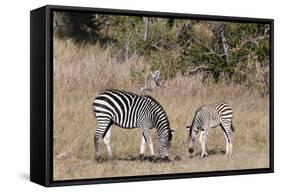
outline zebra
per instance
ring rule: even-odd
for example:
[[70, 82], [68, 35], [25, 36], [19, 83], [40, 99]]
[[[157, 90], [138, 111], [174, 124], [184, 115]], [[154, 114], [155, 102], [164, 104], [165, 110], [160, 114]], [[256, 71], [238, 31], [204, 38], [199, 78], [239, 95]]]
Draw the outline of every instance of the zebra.
[[233, 141], [233, 135], [234, 129], [232, 123], [233, 111], [231, 107], [225, 102], [219, 102], [208, 105], [204, 105], [198, 108], [195, 113], [191, 126], [186, 126], [186, 130], [188, 134], [188, 143], [189, 153], [193, 153], [194, 151], [195, 138], [200, 128], [200, 133], [199, 140], [202, 150], [201, 154], [201, 158], [208, 155], [205, 146], [209, 128], [214, 128], [218, 126], [222, 128], [224, 135], [226, 143], [226, 156], [232, 155]]
[[145, 144], [147, 143], [149, 146], [152, 158], [155, 159], [155, 152], [154, 154], [152, 139], [150, 135], [149, 129], [156, 127], [158, 142], [158, 150], [161, 160], [169, 160], [168, 154], [171, 144], [172, 136], [174, 131], [170, 128], [170, 124], [167, 115], [163, 108], [155, 99], [150, 96], [144, 96], [119, 90], [112, 89], [110, 90], [106, 90], [98, 95], [94, 100], [92, 107], [97, 121], [97, 129], [94, 137], [95, 151], [95, 157], [97, 161], [100, 159], [99, 144], [102, 140], [106, 146], [110, 160], [112, 157], [112, 152], [110, 144], [111, 127], [112, 123], [124, 129], [141, 128], [142, 132], [142, 136], [139, 157], [140, 159], [144, 158]]

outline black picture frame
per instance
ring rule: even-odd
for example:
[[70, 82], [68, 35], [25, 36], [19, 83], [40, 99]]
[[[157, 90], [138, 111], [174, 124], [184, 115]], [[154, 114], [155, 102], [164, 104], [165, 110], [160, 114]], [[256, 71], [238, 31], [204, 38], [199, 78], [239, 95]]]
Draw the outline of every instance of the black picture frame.
[[[220, 16], [176, 13], [156, 12], [129, 10], [106, 9], [102, 8], [74, 7], [66, 6], [46, 5], [46, 6], [33, 10], [30, 13], [30, 95], [30, 180], [44, 186], [54, 186], [73, 185], [125, 182], [170, 179], [220, 176], [265, 173], [274, 173], [274, 84], [273, 80], [274, 66], [274, 19], [268, 19]], [[254, 169], [234, 170], [203, 172], [182, 173], [158, 175], [137, 176], [123, 177], [101, 178], [55, 181], [53, 179], [53, 122], [53, 56], [53, 23], [52, 12], [54, 11], [89, 12], [93, 12], [103, 14], [136, 16], [165, 17], [169, 17], [187, 19], [194, 19], [220, 21], [241, 22], [250, 22], [268, 24], [270, 25], [270, 116], [270, 131], [269, 135], [270, 143], [270, 152], [269, 156], [270, 168]]]

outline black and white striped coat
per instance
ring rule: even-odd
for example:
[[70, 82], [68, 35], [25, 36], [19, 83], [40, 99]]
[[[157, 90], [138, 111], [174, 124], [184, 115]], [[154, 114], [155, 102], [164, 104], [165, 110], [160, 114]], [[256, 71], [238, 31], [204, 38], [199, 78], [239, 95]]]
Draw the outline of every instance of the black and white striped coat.
[[[96, 133], [94, 138], [95, 142], [96, 156], [97, 161], [100, 155], [99, 152], [99, 143], [102, 138], [107, 148], [108, 153], [111, 158], [112, 154], [110, 143], [111, 125], [114, 124], [122, 128], [130, 129], [135, 128], [142, 128], [142, 139], [140, 153], [141, 158], [144, 154], [145, 150], [145, 144], [148, 143], [152, 156], [154, 156], [153, 143], [150, 134], [149, 129], [155, 127], [157, 131], [158, 143], [159, 148], [160, 158], [164, 159], [168, 159], [168, 151], [172, 137], [172, 132], [168, 118], [163, 108], [156, 100], [149, 96], [140, 96], [133, 93], [117, 90], [106, 90], [98, 95], [95, 99], [93, 103], [93, 110], [96, 117], [97, 122], [97, 126]], [[129, 137], [128, 140], [132, 140]]]
[[233, 131], [234, 131], [232, 123], [233, 111], [231, 107], [227, 103], [223, 102], [219, 102], [208, 105], [204, 105], [198, 108], [193, 119], [191, 126], [185, 126], [188, 133], [188, 137], [189, 153], [193, 153], [194, 149], [194, 145], [196, 137], [196, 134], [200, 131], [199, 141], [201, 145], [202, 150], [201, 157], [203, 157], [208, 154], [205, 147], [206, 143], [206, 138], [208, 134], [209, 128], [213, 128], [219, 126], [222, 128], [225, 137], [226, 143], [226, 155], [231, 155], [233, 146]]

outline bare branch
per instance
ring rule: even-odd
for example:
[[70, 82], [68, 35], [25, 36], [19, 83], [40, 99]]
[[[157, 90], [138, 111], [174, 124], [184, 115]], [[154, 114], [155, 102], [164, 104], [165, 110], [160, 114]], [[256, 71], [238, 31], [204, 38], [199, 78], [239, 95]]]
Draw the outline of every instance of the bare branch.
[[179, 27], [178, 28], [175, 34], [176, 38], [180, 38], [178, 37], [186, 30], [188, 30], [188, 27], [190, 23], [190, 21], [188, 21], [184, 23]]
[[212, 52], [209, 52], [205, 53], [202, 54], [206, 55], [216, 55], [218, 57], [222, 57], [227, 55], [224, 53], [218, 54], [220, 53]]
[[228, 54], [229, 46], [224, 35], [224, 31], [222, 28], [220, 33], [222, 41], [222, 42], [224, 53], [224, 54], [227, 58], [228, 60]]
[[188, 72], [188, 75], [192, 75], [202, 72], [210, 72], [211, 70], [211, 68], [209, 67], [204, 66], [200, 66]]
[[143, 38], [144, 41], [146, 41], [149, 31], [150, 27], [150, 18], [146, 17], [143, 18], [145, 25], [145, 30]]
[[199, 44], [210, 52], [214, 54], [219, 54], [217, 53], [211, 48], [204, 43], [198, 39], [194, 37], [190, 37], [197, 42]]
[[145, 85], [139, 90], [144, 91], [152, 91], [158, 87], [162, 87], [164, 84], [164, 80], [161, 79], [160, 75], [160, 71], [158, 70], [151, 72], [146, 75], [145, 80]]
[[239, 47], [234, 48], [240, 50], [245, 44], [249, 43], [253, 43], [257, 46], [258, 46], [260, 41], [265, 39], [268, 38], [269, 38], [269, 36], [268, 32], [270, 28], [268, 27], [270, 26], [267, 26], [264, 31], [263, 35], [257, 36], [259, 37], [252, 38], [254, 37], [247, 38], [249, 39], [244, 39], [239, 46]]
[[153, 43], [155, 44], [151, 44], [150, 46], [155, 49], [160, 50], [163, 48], [159, 46], [158, 47], [157, 43]]

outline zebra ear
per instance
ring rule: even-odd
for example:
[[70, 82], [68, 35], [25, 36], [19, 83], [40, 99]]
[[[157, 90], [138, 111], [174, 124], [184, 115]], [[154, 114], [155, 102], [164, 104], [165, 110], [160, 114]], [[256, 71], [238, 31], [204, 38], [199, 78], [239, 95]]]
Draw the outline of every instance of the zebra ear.
[[171, 130], [171, 134], [173, 135], [174, 134], [174, 130]]
[[192, 126], [186, 126], [186, 131], [189, 132], [190, 131], [190, 127]]

